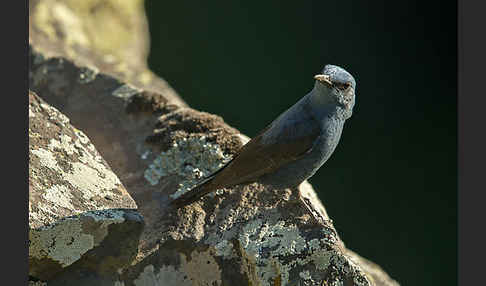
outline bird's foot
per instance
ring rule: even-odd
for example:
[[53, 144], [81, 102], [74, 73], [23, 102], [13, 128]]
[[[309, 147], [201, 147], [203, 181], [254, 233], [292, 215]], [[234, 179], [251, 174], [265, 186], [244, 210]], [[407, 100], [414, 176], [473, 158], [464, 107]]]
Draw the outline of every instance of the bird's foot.
[[324, 225], [332, 225], [332, 220], [327, 219], [315, 208], [314, 207], [309, 198], [307, 198], [301, 195], [299, 190], [297, 188], [297, 192], [299, 200], [303, 205], [312, 218], [314, 219], [317, 224]]

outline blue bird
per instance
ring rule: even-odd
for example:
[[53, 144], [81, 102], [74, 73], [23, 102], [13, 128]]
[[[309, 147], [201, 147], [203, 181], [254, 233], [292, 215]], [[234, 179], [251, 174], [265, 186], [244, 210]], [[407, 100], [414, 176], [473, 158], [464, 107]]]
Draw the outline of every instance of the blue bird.
[[326, 65], [321, 74], [314, 76], [316, 81], [312, 90], [295, 104], [283, 113], [239, 150], [232, 160], [193, 188], [170, 203], [177, 208], [190, 204], [206, 194], [219, 189], [247, 183], [258, 182], [280, 188], [294, 188], [313, 175], [329, 158], [334, 151], [339, 142], [345, 121], [351, 117], [355, 101], [356, 82], [352, 75], [342, 68], [334, 65]]

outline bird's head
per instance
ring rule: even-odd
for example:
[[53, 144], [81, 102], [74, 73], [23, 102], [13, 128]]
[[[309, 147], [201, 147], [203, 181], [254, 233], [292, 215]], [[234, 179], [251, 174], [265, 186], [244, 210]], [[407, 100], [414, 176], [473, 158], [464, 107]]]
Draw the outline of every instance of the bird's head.
[[313, 92], [313, 96], [316, 104], [321, 105], [325, 105], [333, 103], [342, 108], [346, 113], [346, 119], [351, 116], [355, 101], [355, 96], [356, 82], [352, 75], [342, 68], [334, 65], [326, 65], [323, 70], [322, 73], [314, 76], [316, 81]]

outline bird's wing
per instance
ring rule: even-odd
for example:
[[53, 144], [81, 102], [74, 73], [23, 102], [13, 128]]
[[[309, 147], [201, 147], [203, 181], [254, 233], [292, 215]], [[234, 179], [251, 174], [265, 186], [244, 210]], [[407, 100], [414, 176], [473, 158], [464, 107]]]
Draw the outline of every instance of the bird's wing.
[[271, 139], [265, 138], [265, 133], [274, 126], [271, 124], [241, 148], [236, 157], [214, 175], [211, 185], [218, 188], [227, 187], [246, 182], [254, 181], [261, 176], [272, 172], [282, 166], [299, 158], [303, 155], [311, 150], [320, 133], [319, 124], [312, 118], [307, 118], [296, 121], [287, 121], [284, 126], [279, 125], [280, 129]]

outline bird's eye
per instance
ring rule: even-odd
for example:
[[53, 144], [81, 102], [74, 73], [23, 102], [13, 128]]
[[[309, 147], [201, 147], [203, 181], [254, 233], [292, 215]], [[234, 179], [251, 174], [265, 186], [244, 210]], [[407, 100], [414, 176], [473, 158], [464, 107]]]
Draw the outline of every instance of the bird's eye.
[[349, 83], [336, 83], [338, 82], [334, 83], [335, 87], [337, 87], [339, 90], [344, 91], [348, 89], [350, 85]]

